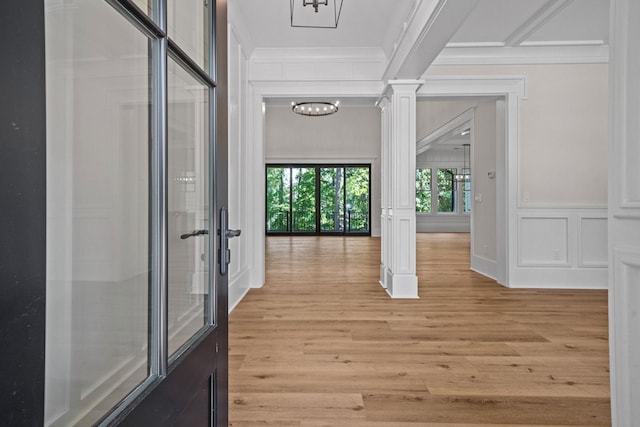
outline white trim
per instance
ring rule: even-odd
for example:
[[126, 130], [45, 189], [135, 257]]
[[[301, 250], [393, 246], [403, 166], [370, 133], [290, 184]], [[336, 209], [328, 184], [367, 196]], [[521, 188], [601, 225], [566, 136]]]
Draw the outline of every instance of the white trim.
[[387, 286], [385, 290], [390, 297], [394, 299], [419, 299], [418, 292], [418, 280], [416, 275], [406, 274], [393, 274], [392, 272], [387, 280]]
[[445, 45], [445, 48], [471, 48], [492, 47], [505, 47], [505, 42], [450, 42]]
[[251, 273], [249, 269], [246, 269], [234, 276], [233, 280], [229, 282], [228, 287], [228, 313], [231, 313], [252, 287], [249, 284]]
[[526, 76], [424, 76], [425, 82], [418, 91], [418, 97], [441, 96], [472, 96], [495, 95], [505, 97], [505, 108], [500, 110], [504, 110], [506, 135], [503, 149], [498, 148], [497, 152], [498, 160], [496, 167], [497, 207], [497, 269], [496, 276], [500, 284], [508, 286], [510, 282], [510, 278], [516, 267], [509, 264], [512, 259], [514, 264], [517, 259], [517, 229], [516, 206], [518, 186], [519, 109], [519, 101], [526, 96]]
[[471, 107], [459, 115], [426, 136], [417, 141], [416, 146], [416, 156], [430, 149], [432, 144], [437, 143], [439, 139], [463, 125], [469, 122], [472, 122], [474, 117], [475, 107]]
[[631, 297], [634, 292], [638, 296], [638, 283], [631, 283], [627, 278], [625, 272], [632, 269], [640, 272], [640, 248], [615, 248], [612, 252], [613, 261], [612, 272], [614, 282], [609, 293], [609, 302], [617, 309], [610, 316], [610, 339], [615, 344], [610, 347], [612, 393], [615, 393], [615, 404], [612, 408], [612, 415], [615, 426], [632, 426], [640, 411], [633, 391], [637, 385], [638, 377], [625, 373], [638, 373], [638, 338], [640, 330], [637, 320], [637, 308], [638, 300], [634, 301]]
[[537, 31], [570, 4], [574, 1], [572, 0], [549, 0], [540, 8], [526, 21], [508, 36], [505, 42], [507, 46], [511, 47], [519, 45], [531, 35]]
[[250, 283], [252, 288], [259, 287], [265, 283], [265, 224], [264, 220], [265, 198], [264, 192], [265, 184], [264, 180], [265, 154], [265, 115], [264, 102], [265, 98], [283, 98], [297, 96], [312, 96], [367, 97], [378, 98], [386, 86], [380, 81], [363, 81], [359, 82], [345, 81], [292, 81], [250, 81], [249, 88], [249, 97], [247, 105], [249, 129], [247, 137], [252, 143], [252, 149], [246, 151], [251, 160], [247, 163], [252, 167], [248, 173], [250, 191], [252, 195], [253, 208], [250, 214], [253, 234], [247, 237], [247, 243], [252, 249], [252, 266]]
[[607, 206], [599, 204], [589, 205], [568, 205], [545, 203], [523, 203], [519, 201], [518, 204], [518, 208], [522, 210], [537, 210], [541, 209], [548, 210], [574, 211], [585, 210], [607, 210]]
[[[550, 215], [544, 213], [540, 214], [518, 214], [518, 237], [517, 260], [517, 267], [563, 268], [571, 266], [570, 257], [571, 259], [571, 247], [570, 242], [572, 241], [570, 227], [570, 218], [565, 215]], [[560, 220], [564, 222], [564, 234], [563, 238], [564, 250], [562, 254], [565, 260], [533, 261], [528, 261], [523, 258], [522, 249], [526, 242], [523, 242], [524, 235], [523, 230], [523, 225], [526, 220], [544, 220], [555, 221]], [[560, 256], [560, 251], [556, 249], [558, 257]]]
[[483, 275], [492, 279], [497, 280], [497, 265], [496, 261], [487, 259], [476, 255], [471, 255], [471, 270]]
[[541, 47], [564, 46], [603, 46], [607, 43], [603, 40], [559, 40], [557, 41], [532, 41], [522, 42], [519, 46], [528, 47]]
[[[584, 214], [578, 214], [576, 218], [577, 234], [577, 266], [583, 268], [608, 268], [608, 262], [606, 259], [603, 263], [589, 262], [585, 262], [583, 255], [583, 240], [584, 232], [583, 228], [584, 220], [602, 220], [608, 223], [608, 218], [606, 215]], [[604, 240], [607, 242], [607, 239]]]
[[499, 47], [445, 47], [431, 65], [512, 65], [535, 64], [596, 64], [609, 62], [609, 45], [556, 45], [551, 42], [545, 45], [525, 46], [507, 48]]
[[305, 157], [293, 156], [289, 157], [285, 156], [281, 156], [277, 157], [268, 157], [264, 159], [266, 164], [272, 163], [277, 164], [298, 163], [301, 164], [335, 164], [354, 163], [369, 164], [373, 167], [379, 160], [378, 158], [368, 157], [351, 156], [329, 157]]
[[640, 3], [636, 0], [611, 0], [610, 18], [611, 64], [609, 72], [609, 173], [608, 177], [609, 211], [608, 220], [609, 250], [609, 333], [611, 385], [610, 389], [612, 425], [621, 427], [637, 425], [640, 414], [637, 393], [640, 388], [640, 329], [638, 321], [638, 309], [640, 302], [638, 277], [640, 273], [640, 210], [637, 165], [638, 154], [640, 150], [640, 137], [638, 133], [638, 112], [640, 108], [640, 92], [637, 81], [640, 70], [640, 27], [636, 24], [640, 18]]
[[437, 75], [425, 75], [423, 78], [424, 82], [417, 94], [418, 98], [424, 97], [441, 96], [504, 96], [511, 93], [521, 99], [527, 99], [527, 75], [480, 75], [457, 76]]
[[512, 276], [514, 280], [509, 287], [516, 289], [564, 289], [607, 290], [607, 269], [574, 269], [568, 268], [564, 269], [552, 268], [526, 267], [528, 268], [518, 268]]

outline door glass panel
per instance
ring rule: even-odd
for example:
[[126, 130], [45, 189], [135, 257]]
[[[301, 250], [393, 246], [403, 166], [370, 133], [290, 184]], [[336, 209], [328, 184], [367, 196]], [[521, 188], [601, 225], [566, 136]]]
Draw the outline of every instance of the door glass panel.
[[149, 376], [148, 354], [150, 257], [149, 239], [149, 40], [106, 2], [87, 0], [64, 2], [46, 0], [47, 156], [47, 264], [45, 412], [44, 426], [91, 426]]
[[305, 231], [314, 232], [316, 228], [315, 212], [316, 212], [315, 175], [315, 168], [294, 167], [291, 174], [292, 188], [292, 231]]
[[437, 169], [438, 206], [438, 212], [456, 212], [457, 210], [456, 184], [454, 181], [454, 177], [457, 172], [457, 168], [448, 168], [446, 169]]
[[268, 167], [266, 180], [267, 182], [267, 231], [276, 232], [285, 232], [290, 230], [290, 185], [291, 169], [287, 167]]
[[214, 2], [203, 0], [168, 0], [167, 3], [168, 34], [171, 39], [178, 44], [180, 48], [204, 70], [207, 71], [209, 63], [209, 21], [208, 16], [210, 13], [208, 5]]
[[320, 220], [322, 232], [340, 232], [344, 231], [344, 168], [340, 167], [324, 167], [320, 169], [320, 196], [321, 216]]
[[347, 232], [369, 232], [369, 167], [347, 167], [345, 169], [346, 185], [345, 224]]
[[168, 61], [168, 270], [168, 355], [172, 355], [208, 322], [207, 303], [209, 276], [208, 254], [209, 244], [209, 159], [208, 143], [209, 137], [208, 119], [209, 113], [208, 88], [197, 80], [172, 59]]

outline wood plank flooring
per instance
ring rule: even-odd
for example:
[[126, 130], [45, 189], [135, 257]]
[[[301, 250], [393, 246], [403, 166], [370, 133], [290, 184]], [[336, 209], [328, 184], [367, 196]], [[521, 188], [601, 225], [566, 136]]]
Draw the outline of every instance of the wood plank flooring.
[[418, 254], [419, 300], [391, 300], [378, 283], [380, 239], [361, 237], [267, 237], [267, 282], [263, 288], [251, 290], [230, 316], [230, 426], [342, 426], [365, 427], [431, 426], [435, 427], [544, 426], [610, 426], [607, 308], [607, 291], [513, 290], [469, 270], [469, 234], [417, 234]]

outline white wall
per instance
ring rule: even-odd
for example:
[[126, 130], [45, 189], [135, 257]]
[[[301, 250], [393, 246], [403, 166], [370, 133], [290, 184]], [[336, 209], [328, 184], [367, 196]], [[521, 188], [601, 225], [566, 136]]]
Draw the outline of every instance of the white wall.
[[[495, 263], [497, 258], [497, 193], [495, 176], [497, 156], [496, 149], [497, 134], [496, 123], [496, 100], [483, 100], [478, 103], [474, 113], [473, 142], [472, 150], [473, 156], [472, 180], [473, 220], [473, 238], [472, 257]], [[490, 172], [494, 172], [494, 178], [489, 177]]]
[[251, 237], [254, 232], [251, 220], [251, 212], [255, 207], [250, 186], [252, 181], [251, 173], [252, 169], [249, 164], [250, 158], [247, 154], [250, 149], [247, 135], [248, 61], [242, 43], [234, 26], [230, 23], [228, 37], [228, 54], [229, 112], [228, 193], [229, 227], [233, 229], [242, 229], [242, 235], [229, 241], [232, 254], [228, 275], [229, 299], [229, 312], [236, 306], [252, 286], [261, 286], [263, 283], [252, 283], [251, 273], [254, 268], [254, 260], [253, 253], [249, 250]]
[[509, 108], [509, 114], [517, 113], [518, 135], [511, 134], [507, 145], [508, 157], [515, 155], [517, 168], [508, 171], [510, 181], [515, 180], [516, 184], [509, 203], [509, 242], [509, 287], [591, 288], [607, 288], [606, 230], [607, 180], [607, 167], [606, 163], [608, 138], [608, 66], [604, 64], [565, 64], [556, 65], [433, 66], [428, 71], [428, 76], [469, 76], [470, 80], [476, 77], [521, 75], [526, 79], [526, 95], [521, 97], [516, 109]]
[[607, 203], [607, 167], [603, 159], [607, 159], [608, 123], [608, 64], [563, 64], [559, 65], [503, 65], [481, 66], [431, 66], [426, 75], [525, 75], [527, 80], [527, 97], [520, 102], [519, 191], [519, 205], [526, 206], [604, 207]]
[[341, 106], [336, 114], [323, 117], [308, 117], [294, 114], [289, 106], [267, 106], [265, 116], [265, 155], [267, 163], [284, 162], [319, 163], [371, 163], [371, 231], [374, 236], [380, 236], [380, 193], [380, 159], [381, 141], [380, 109], [374, 106]]

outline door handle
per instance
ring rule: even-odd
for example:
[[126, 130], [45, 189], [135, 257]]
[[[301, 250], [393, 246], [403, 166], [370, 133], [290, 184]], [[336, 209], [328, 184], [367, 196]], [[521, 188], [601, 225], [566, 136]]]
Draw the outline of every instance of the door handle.
[[184, 234], [183, 234], [179, 237], [184, 240], [190, 237], [201, 235], [206, 235], [208, 234], [208, 230], [204, 229], [200, 230], [195, 230], [190, 233]]
[[218, 254], [218, 260], [220, 267], [220, 274], [224, 276], [228, 271], [228, 266], [231, 261], [231, 252], [228, 246], [228, 240], [231, 238], [241, 236], [241, 230], [236, 230], [228, 229], [228, 210], [224, 207], [220, 209], [220, 227], [218, 233], [220, 238]]
[[227, 239], [240, 236], [241, 234], [241, 230], [226, 229], [226, 235]]

